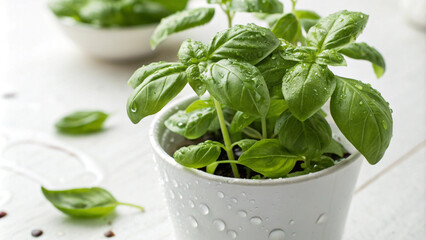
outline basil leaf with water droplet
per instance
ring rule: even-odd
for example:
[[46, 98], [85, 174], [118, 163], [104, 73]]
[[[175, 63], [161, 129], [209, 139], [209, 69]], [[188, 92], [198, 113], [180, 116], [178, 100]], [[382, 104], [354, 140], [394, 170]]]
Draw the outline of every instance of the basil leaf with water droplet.
[[233, 133], [241, 132], [243, 129], [247, 127], [258, 117], [252, 116], [246, 113], [239, 111], [237, 111], [232, 120], [230, 127], [230, 132]]
[[275, 35], [276, 37], [284, 39], [289, 42], [294, 43], [295, 42], [300, 28], [300, 24], [297, 18], [294, 14], [290, 13], [283, 16], [277, 20], [272, 29], [272, 31]]
[[109, 192], [104, 189], [96, 187], [92, 188], [85, 188], [65, 190], [56, 191], [47, 189], [42, 187], [42, 192], [48, 201], [52, 203], [55, 208], [68, 215], [73, 217], [84, 218], [98, 218], [110, 214], [119, 205], [126, 205], [134, 207], [144, 211], [142, 207], [136, 205], [118, 202]]
[[173, 156], [176, 161], [180, 164], [186, 167], [195, 168], [201, 168], [216, 162], [221, 152], [221, 147], [223, 146], [221, 143], [209, 140], [205, 141], [196, 145], [191, 145], [187, 147], [183, 147], [176, 151]]
[[270, 92], [272, 92], [272, 87], [279, 85], [279, 90], [281, 93], [281, 88], [283, 76], [286, 74], [287, 70], [293, 67], [297, 62], [284, 59], [281, 54], [279, 48], [270, 55], [264, 59], [259, 63], [256, 66], [259, 70], [264, 78]]
[[154, 114], [159, 111], [183, 89], [187, 82], [186, 79], [186, 66], [179, 63], [174, 64], [158, 70], [147, 77], [141, 83], [134, 91], [127, 101], [127, 113], [130, 119], [133, 123], [137, 123], [146, 116]]
[[284, 111], [288, 109], [288, 106], [284, 99], [271, 99], [271, 102], [269, 110], [266, 117], [268, 118], [275, 117], [281, 115]]
[[339, 52], [351, 58], [355, 59], [366, 60], [372, 63], [374, 71], [377, 77], [378, 78], [379, 78], [384, 74], [386, 67], [385, 61], [382, 55], [374, 48], [365, 43], [352, 43], [339, 50]]
[[188, 113], [199, 109], [208, 108], [214, 108], [215, 106], [212, 100], [196, 100], [187, 107], [185, 111]]
[[279, 52], [280, 54], [282, 59], [300, 62], [314, 62], [314, 61], [316, 57], [317, 49], [312, 47], [300, 46], [295, 46], [291, 44], [286, 44], [288, 45], [283, 45], [279, 48]]
[[253, 170], [262, 174], [267, 177], [274, 178], [285, 177], [294, 167], [297, 161], [302, 159], [301, 157], [290, 153], [284, 148], [278, 140], [274, 139], [264, 139], [259, 141], [252, 146], [239, 157], [238, 163], [243, 165]]
[[325, 66], [319, 65], [315, 63], [300, 63], [292, 68], [284, 77], [282, 89], [284, 97], [291, 111], [299, 120], [303, 121], [315, 114], [323, 106], [333, 93], [336, 84], [333, 73]]
[[317, 48], [321, 51], [325, 49], [330, 49], [338, 47], [343, 46], [350, 43], [355, 41], [359, 34], [362, 32], [366, 25], [368, 20], [368, 15], [358, 12], [351, 12], [345, 10], [337, 12], [319, 20], [317, 24], [309, 29], [306, 38], [306, 42], [308, 46], [312, 46]]
[[258, 140], [250, 139], [244, 139], [240, 140], [232, 144], [232, 147], [237, 146], [239, 146], [242, 150], [244, 152], [251, 148], [257, 141]]
[[181, 11], [162, 19], [159, 25], [158, 25], [151, 38], [151, 44], [152, 48], [155, 48], [170, 35], [190, 28], [203, 25], [209, 22], [213, 17], [215, 12], [215, 8], [195, 8], [197, 9], [192, 9]]
[[81, 134], [99, 131], [102, 129], [104, 123], [108, 116], [109, 115], [105, 113], [100, 111], [78, 111], [67, 115], [60, 119], [54, 124], [57, 130], [63, 133], [72, 134]]
[[230, 0], [230, 9], [239, 12], [250, 12], [269, 13], [282, 13], [283, 11], [283, 4], [278, 0]]
[[278, 135], [279, 140], [290, 152], [310, 157], [319, 156], [330, 143], [332, 138], [331, 135], [332, 134], [331, 129], [328, 123], [320, 113], [316, 113], [311, 117], [302, 122], [295, 117], [290, 111], [285, 111], [277, 121], [274, 132]]
[[208, 50], [209, 59], [216, 61], [223, 59], [233, 59], [250, 63], [254, 65], [256, 64], [266, 57], [274, 50], [278, 47], [280, 42], [269, 29], [258, 26], [254, 24], [249, 24], [245, 26], [237, 25], [218, 33], [214, 36], [209, 45]]
[[347, 64], [342, 54], [341, 54], [336, 50], [334, 49], [330, 49], [332, 50], [325, 50], [318, 54], [315, 60], [316, 63], [324, 65], [337, 66], [346, 66]]
[[202, 80], [200, 74], [199, 66], [195, 64], [191, 64], [186, 70], [187, 78], [188, 83], [198, 96], [202, 96], [206, 91], [206, 86], [204, 82]]
[[380, 93], [369, 85], [363, 83], [357, 80], [340, 77], [336, 77], [337, 84], [336, 89], [331, 98], [330, 105], [331, 114], [336, 124], [344, 135], [364, 156], [370, 164], [375, 164], [380, 161], [389, 145], [392, 136], [393, 122], [391, 112], [389, 105], [383, 98]]
[[269, 108], [270, 100], [268, 89], [262, 75], [256, 67], [248, 63], [224, 59], [216, 63], [210, 64], [204, 73], [204, 77], [209, 93], [221, 103], [235, 110], [242, 111], [253, 116], [266, 116]]
[[147, 77], [153, 74], [157, 71], [179, 63], [172, 63], [161, 61], [159, 62], [155, 62], [148, 65], [143, 66], [135, 71], [128, 81], [128, 85], [132, 87], [134, 89], [140, 85]]
[[167, 128], [172, 131], [178, 134], [183, 136], [188, 139], [196, 139], [204, 135], [209, 129], [212, 123], [216, 117], [216, 113], [215, 108], [210, 107], [208, 108], [202, 108], [191, 111], [192, 112], [179, 111], [174, 114], [167, 119], [164, 123]]
[[345, 148], [338, 142], [336, 140], [332, 139], [330, 143], [323, 151], [324, 153], [333, 154], [334, 154], [340, 157], [343, 157], [346, 152], [347, 152]]
[[201, 42], [199, 41], [194, 41], [190, 39], [186, 39], [182, 44], [178, 52], [178, 57], [181, 63], [182, 63], [186, 65], [196, 64], [198, 63], [206, 60], [207, 52], [206, 46]]

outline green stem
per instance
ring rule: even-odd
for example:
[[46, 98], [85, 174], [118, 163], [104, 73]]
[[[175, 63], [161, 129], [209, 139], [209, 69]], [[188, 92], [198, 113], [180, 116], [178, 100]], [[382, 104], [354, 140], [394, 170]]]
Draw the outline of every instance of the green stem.
[[124, 205], [140, 209], [141, 211], [145, 211], [145, 209], [143, 207], [136, 205], [128, 203], [118, 202], [116, 203], [119, 205]]
[[[212, 98], [214, 102], [221, 129], [225, 147], [225, 150], [229, 159], [230, 160], [234, 160], [234, 158], [231, 141], [229, 135], [228, 131], [224, 117], [221, 105], [220, 104], [213, 96]], [[236, 167], [235, 163], [231, 163], [231, 166], [233, 174], [235, 178], [240, 178], [240, 177], [237, 166]]]
[[267, 137], [267, 130], [266, 119], [265, 117], [261, 117], [262, 133], [263, 140], [264, 139], [268, 138]]
[[309, 158], [305, 158], [304, 161], [306, 165], [306, 168], [309, 172], [311, 169], [311, 163]]
[[232, 23], [234, 15], [234, 12], [229, 10], [229, 7], [225, 5], [221, 5], [221, 8], [225, 13], [227, 17], [228, 21], [228, 27], [230, 28], [232, 27]]
[[292, 11], [294, 14], [296, 10], [295, 10], [297, 2], [297, 0], [291, 0], [292, 4]]

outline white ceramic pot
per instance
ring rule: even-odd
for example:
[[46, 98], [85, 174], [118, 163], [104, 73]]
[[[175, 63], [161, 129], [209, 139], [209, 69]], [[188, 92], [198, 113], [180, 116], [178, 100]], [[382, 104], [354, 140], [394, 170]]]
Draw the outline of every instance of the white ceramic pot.
[[89, 24], [79, 23], [67, 18], [58, 18], [54, 17], [58, 20], [59, 25], [65, 34], [83, 51], [90, 55], [101, 59], [117, 61], [133, 59], [150, 56], [153, 52], [150, 46], [150, 38], [157, 25], [158, 24], [151, 24], [147, 25], [121, 28], [101, 28], [95, 27]]
[[196, 98], [191, 97], [172, 104], [158, 115], [151, 129], [150, 138], [155, 153], [154, 157], [161, 175], [170, 216], [174, 226], [176, 238], [182, 240], [214, 240], [231, 239], [254, 240], [286, 240], [290, 239], [307, 240], [340, 240], [343, 234], [346, 219], [353, 192], [362, 161], [360, 154], [349, 146], [345, 146], [352, 152], [351, 156], [338, 164], [325, 170], [305, 176], [284, 179], [262, 180], [234, 179], [208, 174], [202, 171], [186, 168], [175, 162], [173, 158], [164, 150], [184, 139], [164, 127], [164, 122], [168, 117], [179, 109], [183, 109]]

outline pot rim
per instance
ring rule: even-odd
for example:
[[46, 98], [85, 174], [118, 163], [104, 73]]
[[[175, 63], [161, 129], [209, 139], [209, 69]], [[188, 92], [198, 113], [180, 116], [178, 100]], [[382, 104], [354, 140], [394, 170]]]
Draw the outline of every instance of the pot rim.
[[361, 159], [361, 155], [359, 151], [355, 150], [353, 152], [350, 156], [333, 166], [323, 170], [305, 175], [287, 178], [269, 179], [246, 179], [226, 177], [215, 175], [196, 169], [185, 167], [176, 162], [173, 157], [166, 153], [157, 140], [156, 134], [160, 124], [164, 122], [163, 118], [177, 107], [181, 105], [185, 102], [199, 97], [191, 95], [175, 101], [164, 108], [157, 114], [150, 125], [149, 135], [149, 139], [154, 150], [162, 159], [158, 161], [165, 161], [172, 166], [178, 169], [185, 171], [194, 176], [212, 181], [224, 183], [230, 183], [240, 185], [249, 185], [253, 186], [270, 185], [281, 185], [298, 183], [316, 179], [331, 174], [356, 163], [357, 160]]

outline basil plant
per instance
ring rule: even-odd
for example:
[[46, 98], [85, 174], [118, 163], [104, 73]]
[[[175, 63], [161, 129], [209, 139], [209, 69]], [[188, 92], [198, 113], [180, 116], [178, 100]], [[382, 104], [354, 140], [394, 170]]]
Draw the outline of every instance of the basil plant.
[[[391, 140], [393, 122], [389, 105], [377, 90], [370, 85], [357, 80], [334, 75], [328, 66], [346, 66], [345, 57], [366, 60], [372, 63], [377, 76], [381, 76], [385, 69], [385, 63], [380, 53], [368, 44], [354, 42], [367, 24], [368, 15], [344, 10], [322, 18], [313, 12], [297, 10], [293, 9], [291, 13], [262, 15], [272, 24], [270, 29], [251, 24], [234, 26], [216, 34], [207, 45], [190, 39], [183, 42], [178, 53], [179, 62], [158, 62], [143, 66], [134, 73], [128, 83], [134, 90], [127, 103], [128, 116], [135, 124], [145, 117], [157, 113], [188, 84], [200, 98], [191, 104], [184, 110], [178, 111], [164, 123], [169, 130], [193, 141], [194, 145], [184, 146], [174, 153], [175, 160], [186, 167], [200, 169], [212, 174], [246, 178], [278, 178], [296, 176], [318, 171], [329, 167], [348, 156], [347, 152], [339, 142], [332, 138], [332, 131], [322, 109], [328, 100], [331, 116], [342, 133], [367, 160], [371, 164], [376, 164], [383, 156]], [[253, 4], [259, 2], [272, 4], [276, 1], [235, 1], [222, 2]]]

